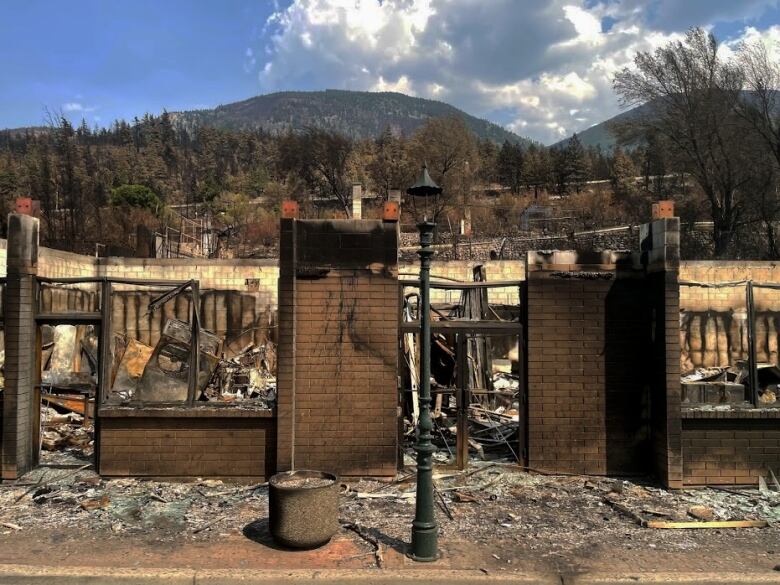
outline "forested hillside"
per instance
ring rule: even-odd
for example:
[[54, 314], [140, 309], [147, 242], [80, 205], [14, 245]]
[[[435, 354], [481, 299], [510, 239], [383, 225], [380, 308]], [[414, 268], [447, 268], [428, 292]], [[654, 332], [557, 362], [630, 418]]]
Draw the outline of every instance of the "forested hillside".
[[281, 92], [258, 96], [242, 101], [204, 110], [170, 113], [174, 124], [183, 128], [191, 129], [205, 125], [230, 130], [261, 130], [276, 134], [313, 128], [337, 132], [354, 140], [375, 139], [388, 128], [397, 135], [410, 136], [429, 119], [441, 117], [459, 117], [478, 138], [501, 144], [505, 141], [527, 145], [531, 142], [489, 121], [474, 117], [444, 102], [419, 98], [393, 92], [374, 92], [328, 90], [312, 92]]
[[[91, 129], [84, 124], [74, 127], [63, 117], [46, 128], [0, 131], [0, 195], [8, 212], [17, 196], [30, 196], [41, 201], [44, 243], [64, 248], [94, 250], [94, 243], [131, 246], [135, 223], [144, 223], [157, 230], [171, 221], [170, 206], [195, 203], [201, 212], [210, 211], [218, 223], [231, 226], [264, 222], [266, 232], [274, 230], [280, 199], [289, 197], [305, 202], [317, 201], [316, 212], [345, 216], [349, 214], [351, 185], [354, 181], [383, 198], [391, 188], [403, 188], [412, 183], [423, 161], [427, 161], [432, 174], [446, 190], [437, 214], [451, 208], [473, 192], [505, 191], [514, 197], [528, 190], [537, 196], [548, 190], [559, 194], [581, 191], [588, 179], [610, 178], [611, 158], [607, 154], [582, 148], [576, 140], [565, 149], [551, 150], [533, 144], [527, 147], [506, 141], [501, 147], [486, 139], [478, 139], [460, 117], [432, 118], [408, 138], [398, 136], [388, 128], [374, 140], [355, 141], [339, 133], [315, 129], [278, 135], [256, 130], [232, 131], [203, 126], [188, 130], [175, 127], [170, 114], [116, 122], [109, 128]], [[132, 197], [124, 186], [135, 186]]]

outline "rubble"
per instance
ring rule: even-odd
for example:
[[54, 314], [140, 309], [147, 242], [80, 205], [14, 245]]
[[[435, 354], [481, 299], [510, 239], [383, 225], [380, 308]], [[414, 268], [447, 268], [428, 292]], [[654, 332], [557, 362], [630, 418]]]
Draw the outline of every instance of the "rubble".
[[255, 400], [270, 408], [275, 404], [277, 391], [275, 374], [276, 358], [275, 346], [269, 341], [263, 346], [248, 345], [237, 355], [232, 358], [220, 360], [207, 386], [201, 396], [201, 400], [229, 402], [247, 400]]
[[154, 348], [124, 335], [116, 335], [114, 343], [114, 364], [112, 368], [111, 388], [110, 393], [121, 401], [130, 401], [133, 397], [143, 374], [144, 369], [152, 354]]
[[[707, 409], [716, 405], [731, 408], [754, 408], [750, 401], [748, 365], [747, 361], [738, 360], [735, 365], [718, 367], [698, 368], [681, 376], [683, 406]], [[780, 407], [778, 399], [778, 389], [780, 389], [780, 369], [774, 364], [756, 363], [758, 389], [758, 407]]]
[[84, 425], [84, 416], [74, 412], [62, 413], [50, 407], [42, 406], [41, 411], [41, 422], [42, 426], [41, 441], [41, 448], [46, 451], [69, 450], [82, 459], [91, 458], [94, 452], [94, 428], [92, 424]]
[[[530, 554], [551, 557], [598, 543], [641, 549], [659, 547], [673, 550], [706, 549], [712, 530], [654, 530], [648, 527], [655, 522], [697, 522], [701, 526], [707, 523], [692, 517], [691, 512], [697, 505], [710, 511], [715, 522], [768, 523], [768, 528], [739, 529], [757, 542], [776, 542], [780, 537], [780, 491], [769, 487], [765, 493], [755, 489], [705, 489], [669, 491], [638, 479], [620, 479], [577, 476], [547, 475], [523, 471], [516, 465], [496, 460], [490, 463], [474, 462], [465, 472], [435, 472], [441, 537], [494, 547], [494, 553], [504, 558], [506, 547], [521, 548]], [[0, 535], [39, 530], [87, 531], [97, 535], [137, 535], [151, 541], [168, 542], [187, 540], [207, 541], [229, 532], [239, 532], [268, 516], [268, 484], [234, 485], [217, 480], [204, 480], [187, 483], [132, 479], [102, 479], [77, 459], [60, 456], [56, 461], [48, 454], [43, 465], [13, 484], [0, 485]], [[370, 480], [343, 480], [339, 514], [345, 531], [353, 532], [349, 525], [363, 527], [381, 548], [407, 542], [415, 503], [414, 468], [405, 468], [392, 483]], [[645, 527], [632, 516], [641, 517]]]
[[[165, 323], [158, 342], [147, 362], [138, 385], [135, 398], [140, 401], [161, 402], [177, 402], [187, 400], [189, 392], [190, 362], [193, 349], [193, 325], [177, 319], [169, 319]], [[205, 388], [218, 362], [217, 356], [221, 342], [216, 335], [200, 328], [197, 343], [197, 350], [199, 354], [197, 378], [197, 388], [201, 391]]]
[[[167, 321], [160, 340], [155, 349], [137, 340], [117, 335], [114, 342], [114, 363], [112, 367], [112, 386], [110, 392], [113, 404], [129, 405], [138, 400], [157, 401], [180, 401], [186, 398], [188, 389], [189, 345], [190, 325], [184, 322], [173, 319]], [[200, 329], [201, 344], [199, 391], [196, 400], [202, 402], [233, 402], [252, 401], [257, 407], [272, 408], [276, 401], [276, 350], [274, 344], [269, 340], [262, 345], [249, 344], [236, 355], [230, 358], [216, 357], [222, 341], [211, 332]]]
[[[437, 498], [442, 498], [451, 512], [452, 520], [443, 510], [439, 520], [442, 536], [452, 538], [461, 537], [470, 542], [482, 543], [505, 539], [548, 555], [560, 554], [594, 540], [642, 548], [651, 543], [668, 543], [679, 548], [695, 548], [700, 539], [708, 538], [700, 533], [647, 530], [636, 518], [646, 524], [656, 521], [691, 521], [690, 510], [697, 506], [711, 511], [713, 520], [768, 522], [770, 532], [759, 538], [775, 540], [780, 531], [780, 491], [762, 495], [755, 489], [729, 491], [707, 488], [688, 491], [669, 491], [641, 481], [577, 476], [543, 475], [521, 471], [517, 466], [494, 461], [489, 463], [473, 462], [468, 472], [444, 475], [436, 474]], [[414, 480], [402, 475], [392, 484], [364, 481], [351, 486], [342, 505], [342, 516], [374, 527], [389, 540], [408, 538], [409, 520], [414, 514]], [[360, 494], [383, 496], [367, 498]]]
[[[102, 479], [94, 472], [91, 464], [83, 465], [71, 453], [61, 454], [49, 453], [43, 458], [43, 465], [20, 479], [16, 484], [0, 485], [0, 526], [12, 524], [22, 531], [48, 529], [87, 530], [115, 534], [140, 534], [163, 540], [176, 540], [184, 530], [192, 538], [200, 534], [202, 538], [231, 526], [240, 527], [258, 518], [258, 510], [267, 506], [267, 490], [264, 484], [245, 486], [228, 485], [218, 480], [205, 480], [189, 483], [156, 481], [137, 479]], [[71, 467], [63, 472], [61, 466]], [[248, 505], [248, 511], [241, 512]]]
[[[478, 333], [459, 334], [464, 338], [461, 345], [456, 334], [433, 333], [431, 355], [431, 387], [434, 398], [432, 413], [434, 426], [433, 441], [440, 451], [433, 456], [436, 462], [442, 463], [461, 460], [456, 453], [459, 416], [466, 419], [467, 440], [470, 454], [482, 460], [511, 455], [516, 461], [518, 448], [520, 389], [520, 376], [512, 371], [519, 358], [516, 335], [503, 335], [513, 339], [514, 345], [502, 346], [498, 338]], [[519, 307], [491, 305], [488, 301], [487, 289], [465, 283], [458, 304], [431, 307], [433, 322], [456, 320], [473, 323], [476, 332], [483, 323], [517, 320]], [[407, 332], [403, 337], [402, 353], [406, 367], [403, 373], [404, 385], [409, 388], [403, 402], [404, 412], [405, 444], [408, 449], [414, 443], [416, 423], [419, 413], [419, 336]], [[418, 296], [415, 292], [405, 295], [402, 315], [405, 323], [419, 320]], [[484, 282], [486, 277], [483, 265], [474, 267], [474, 282]], [[461, 405], [458, 398], [464, 388], [469, 399]], [[457, 289], [457, 282], [448, 282], [449, 288]]]

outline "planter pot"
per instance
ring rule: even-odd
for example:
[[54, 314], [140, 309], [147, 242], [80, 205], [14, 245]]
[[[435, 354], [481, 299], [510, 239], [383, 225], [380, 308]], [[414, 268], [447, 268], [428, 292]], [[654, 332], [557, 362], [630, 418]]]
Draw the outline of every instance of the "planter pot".
[[337, 476], [319, 471], [300, 470], [278, 473], [269, 479], [269, 522], [271, 535], [277, 543], [290, 548], [312, 548], [326, 544], [338, 530], [338, 507], [339, 485]]

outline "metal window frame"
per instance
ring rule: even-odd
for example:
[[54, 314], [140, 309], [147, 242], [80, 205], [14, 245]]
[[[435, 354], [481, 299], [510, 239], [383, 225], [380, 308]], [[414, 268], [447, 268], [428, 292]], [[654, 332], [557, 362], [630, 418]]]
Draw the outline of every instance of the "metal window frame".
[[706, 288], [734, 288], [745, 285], [745, 298], [747, 317], [748, 361], [748, 379], [751, 390], [751, 403], [754, 408], [759, 408], [757, 360], [757, 353], [755, 339], [755, 311], [754, 288], [763, 288], [775, 290], [780, 290], [780, 283], [758, 282], [749, 279], [719, 283], [707, 283], [692, 281], [679, 281], [679, 286]]
[[[522, 465], [527, 465], [527, 434], [528, 430], [527, 385], [526, 370], [524, 362], [527, 348], [524, 323], [527, 316], [526, 311], [525, 280], [502, 281], [460, 282], [455, 281], [431, 282], [429, 288], [443, 290], [459, 290], [501, 288], [518, 288], [518, 296], [521, 309], [521, 320], [516, 322], [462, 319], [430, 322], [431, 333], [447, 333], [455, 335], [457, 372], [456, 388], [445, 392], [449, 394], [455, 391], [457, 408], [456, 457], [456, 468], [465, 469], [469, 458], [468, 429], [468, 404], [470, 404], [471, 391], [468, 387], [466, 372], [467, 348], [468, 339], [475, 337], [516, 336], [522, 367], [519, 392], [519, 423], [517, 460]], [[398, 337], [411, 332], [419, 337], [421, 328], [419, 319], [414, 321], [403, 321], [403, 302], [400, 302], [398, 314]], [[405, 288], [420, 288], [420, 280], [398, 279], [399, 297], [403, 300]]]
[[[35, 277], [34, 316], [36, 327], [43, 324], [90, 324], [98, 326], [98, 381], [96, 391], [96, 405], [95, 422], [99, 425], [99, 407], [112, 405], [107, 404], [109, 388], [110, 369], [108, 345], [110, 341], [112, 321], [111, 302], [115, 284], [134, 286], [174, 289], [188, 285], [184, 290], [190, 289], [192, 297], [190, 316], [192, 328], [190, 344], [190, 356], [188, 376], [188, 393], [186, 401], [178, 402], [156, 402], [151, 406], [160, 407], [193, 408], [196, 403], [200, 362], [199, 350], [200, 346], [200, 289], [198, 280], [185, 281], [99, 277]], [[84, 312], [72, 311], [53, 313], [40, 313], [41, 285], [56, 285], [60, 284], [99, 284], [99, 312]], [[127, 405], [127, 408], [143, 409], [149, 407], [149, 404]], [[230, 408], [231, 404], [210, 405], [212, 406]], [[39, 379], [36, 386], [40, 386]]]

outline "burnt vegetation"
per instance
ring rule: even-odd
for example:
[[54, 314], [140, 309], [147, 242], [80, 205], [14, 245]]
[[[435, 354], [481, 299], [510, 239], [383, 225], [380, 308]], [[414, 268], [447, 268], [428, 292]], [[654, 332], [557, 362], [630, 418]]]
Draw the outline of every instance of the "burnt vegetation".
[[[687, 256], [780, 259], [777, 225], [780, 208], [777, 192], [780, 157], [780, 122], [777, 100], [780, 68], [761, 44], [740, 47], [733, 58], [724, 62], [713, 36], [695, 28], [682, 40], [636, 56], [636, 66], [618, 73], [614, 88], [625, 106], [636, 106], [609, 126], [618, 145], [590, 146], [576, 135], [549, 148], [522, 140], [496, 141], [496, 136], [475, 135], [471, 118], [456, 114], [430, 118], [413, 130], [389, 125], [372, 139], [315, 124], [267, 131], [244, 120], [229, 125], [230, 106], [217, 109], [221, 116], [168, 114], [116, 121], [109, 127], [74, 126], [64, 115], [48, 114], [45, 127], [0, 131], [0, 199], [8, 212], [18, 196], [40, 200], [43, 245], [93, 254], [97, 243], [116, 253], [134, 249], [138, 223], [155, 231], [178, 226], [183, 217], [210, 217], [210, 226], [238, 244], [232, 255], [273, 255], [281, 200], [294, 198], [302, 204], [304, 217], [334, 218], [351, 216], [352, 184], [361, 183], [367, 196], [363, 217], [377, 217], [391, 190], [411, 185], [423, 161], [444, 191], [433, 213], [439, 225], [439, 238], [456, 232], [461, 219], [471, 220], [473, 237], [563, 235], [578, 231], [638, 224], [647, 219], [651, 201], [673, 199], [684, 228], [705, 221], [698, 246]], [[413, 200], [405, 202], [402, 222], [412, 224], [423, 212]]]

